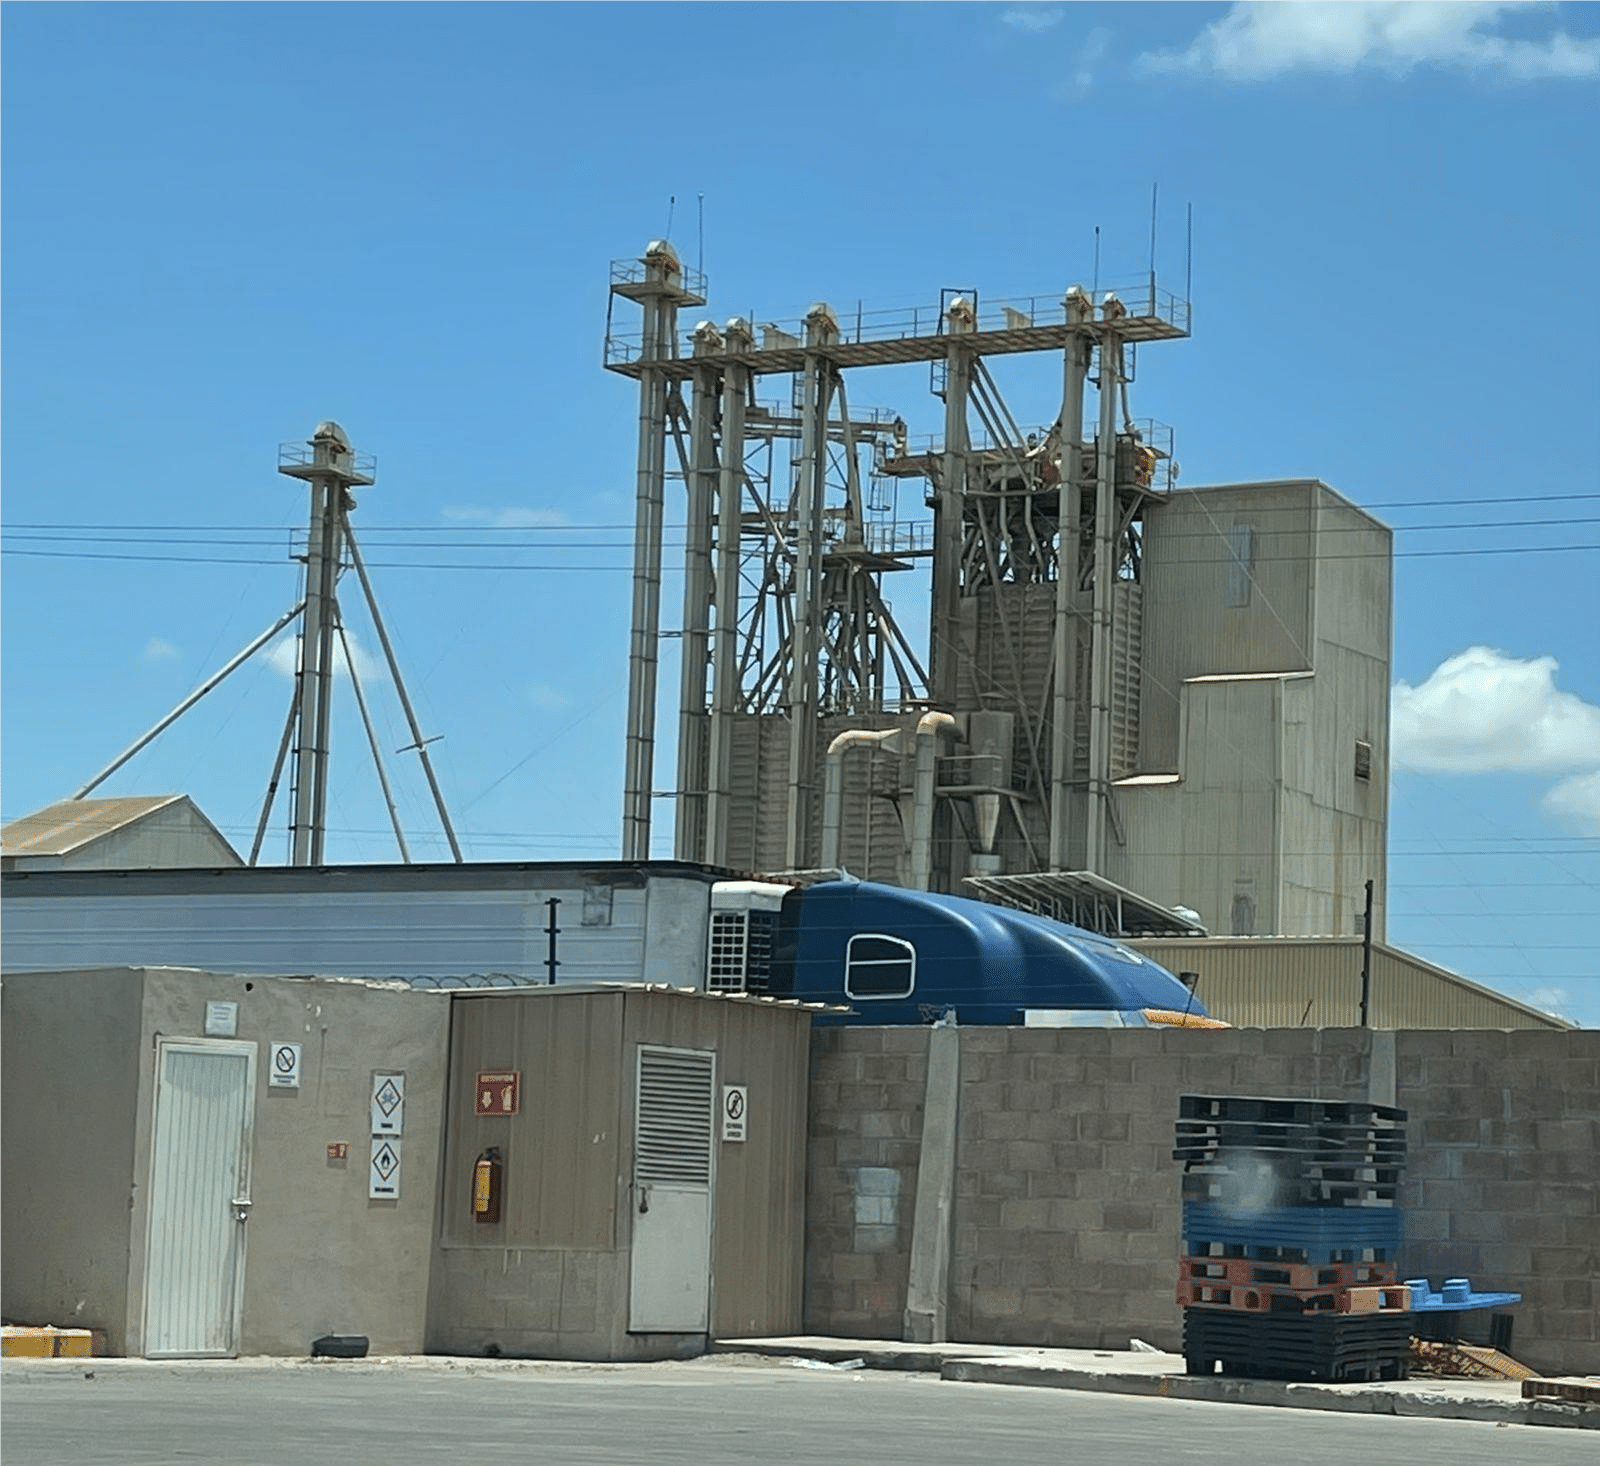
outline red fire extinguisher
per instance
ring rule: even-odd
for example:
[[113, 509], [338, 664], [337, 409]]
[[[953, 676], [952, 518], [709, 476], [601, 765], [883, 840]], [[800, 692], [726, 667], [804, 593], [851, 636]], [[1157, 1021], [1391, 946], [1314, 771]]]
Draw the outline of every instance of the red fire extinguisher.
[[481, 1223], [497, 1223], [500, 1219], [503, 1168], [500, 1149], [496, 1147], [489, 1147], [480, 1154], [474, 1165], [472, 1191], [472, 1210], [475, 1221]]

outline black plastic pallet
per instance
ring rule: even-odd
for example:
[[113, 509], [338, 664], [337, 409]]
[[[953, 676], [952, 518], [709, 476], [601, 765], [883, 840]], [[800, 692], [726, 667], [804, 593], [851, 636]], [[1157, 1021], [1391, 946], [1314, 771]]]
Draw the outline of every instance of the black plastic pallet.
[[1306, 1317], [1191, 1309], [1184, 1312], [1183, 1351], [1189, 1373], [1212, 1374], [1219, 1365], [1225, 1373], [1251, 1377], [1295, 1380], [1362, 1381], [1406, 1378], [1409, 1370], [1410, 1339], [1414, 1316], [1407, 1312]]
[[1405, 1109], [1353, 1101], [1319, 1101], [1285, 1097], [1184, 1095], [1179, 1098], [1179, 1119], [1283, 1123], [1307, 1123], [1366, 1124], [1372, 1121], [1404, 1122], [1409, 1116]]

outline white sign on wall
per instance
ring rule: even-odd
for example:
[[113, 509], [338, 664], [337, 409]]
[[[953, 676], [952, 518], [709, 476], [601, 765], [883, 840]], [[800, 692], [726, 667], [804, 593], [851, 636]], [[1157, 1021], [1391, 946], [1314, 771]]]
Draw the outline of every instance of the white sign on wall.
[[373, 1137], [403, 1135], [405, 1082], [404, 1073], [374, 1073], [372, 1080], [371, 1109], [371, 1133]]
[[369, 1199], [398, 1199], [400, 1191], [402, 1141], [398, 1137], [373, 1136], [369, 1177]]
[[744, 1142], [747, 1137], [747, 1121], [748, 1087], [740, 1085], [724, 1085], [722, 1089], [722, 1140], [726, 1142]]
[[270, 1043], [269, 1087], [284, 1088], [300, 1088], [302, 1046], [297, 1043], [275, 1042]]
[[237, 1035], [238, 1002], [211, 1001], [205, 1004], [204, 1031], [205, 1036], [231, 1038]]

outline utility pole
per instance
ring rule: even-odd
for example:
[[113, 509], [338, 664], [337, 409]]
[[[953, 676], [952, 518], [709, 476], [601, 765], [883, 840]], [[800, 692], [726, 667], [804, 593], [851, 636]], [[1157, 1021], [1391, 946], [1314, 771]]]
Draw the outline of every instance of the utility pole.
[[370, 463], [359, 466], [347, 436], [336, 422], [319, 423], [309, 444], [310, 455], [298, 452], [280, 456], [278, 472], [311, 484], [311, 515], [306, 564], [306, 594], [296, 668], [296, 703], [292, 774], [293, 795], [291, 864], [298, 866], [323, 864], [335, 639], [338, 625], [336, 590], [343, 553], [344, 518], [350, 488], [374, 484]]
[[1370, 1027], [1369, 1014], [1371, 961], [1372, 951], [1372, 926], [1374, 882], [1370, 877], [1365, 883], [1365, 894], [1360, 1009], [1360, 1027]]

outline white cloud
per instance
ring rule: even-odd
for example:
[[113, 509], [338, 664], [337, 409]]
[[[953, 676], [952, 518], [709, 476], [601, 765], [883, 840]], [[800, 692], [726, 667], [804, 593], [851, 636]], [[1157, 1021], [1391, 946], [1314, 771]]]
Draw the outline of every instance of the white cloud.
[[171, 642], [159, 637], [153, 637], [146, 645], [142, 654], [143, 660], [148, 663], [162, 663], [178, 660], [181, 655], [179, 648]]
[[[357, 674], [364, 689], [380, 678], [386, 678], [387, 674], [379, 660], [366, 650], [354, 632], [347, 629], [346, 633]], [[268, 664], [282, 676], [292, 679], [296, 675], [298, 652], [296, 635], [283, 635], [267, 649], [265, 655]], [[336, 635], [334, 645], [334, 675], [336, 679], [344, 679], [348, 676], [343, 650]]]
[[1191, 72], [1244, 81], [1260, 80], [1296, 71], [1351, 73], [1365, 68], [1400, 78], [1423, 66], [1497, 75], [1513, 81], [1600, 77], [1600, 38], [1576, 38], [1559, 29], [1539, 39], [1510, 38], [1496, 31], [1505, 17], [1516, 11], [1554, 8], [1536, 0], [1274, 0], [1243, 0], [1206, 28], [1185, 49], [1150, 53], [1140, 57], [1141, 70], [1160, 73]]
[[1568, 1017], [1571, 1007], [1571, 995], [1568, 989], [1553, 985], [1544, 985], [1533, 988], [1521, 995], [1522, 1001], [1545, 1012], [1561, 1017]]
[[1064, 17], [1064, 12], [1060, 7], [1028, 4], [1008, 9], [1001, 16], [1002, 23], [1014, 29], [1030, 33], [1037, 33], [1051, 29], [1060, 24]]
[[507, 507], [449, 506], [442, 511], [444, 519], [450, 522], [500, 529], [565, 528], [573, 522], [565, 512], [556, 509], [529, 507]]
[[1397, 682], [1392, 698], [1392, 735], [1395, 762], [1417, 769], [1446, 772], [1560, 772], [1600, 767], [1600, 708], [1556, 687], [1557, 661], [1550, 657], [1521, 660], [1479, 645], [1446, 660], [1419, 686]]
[[1109, 50], [1112, 33], [1107, 29], [1098, 27], [1091, 30], [1070, 60], [1065, 90], [1068, 96], [1077, 99], [1085, 98], [1093, 89], [1099, 69]]
[[1600, 837], [1600, 769], [1588, 773], [1577, 775], [1562, 781], [1547, 792], [1542, 801], [1542, 809], [1551, 817], [1576, 828], [1583, 834]]
[[544, 683], [529, 684], [526, 694], [530, 704], [543, 711], [558, 711], [572, 706], [573, 700], [571, 696], [560, 688]]

